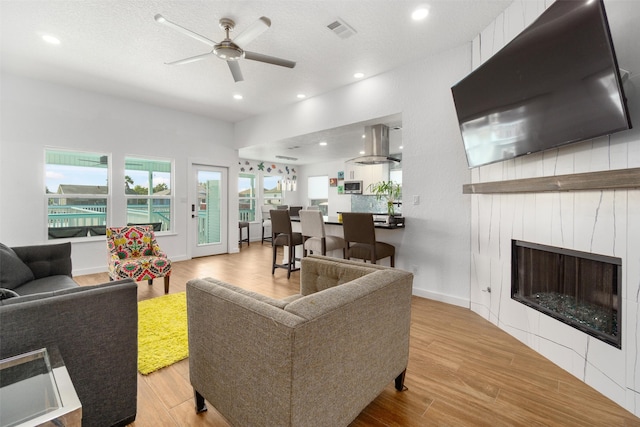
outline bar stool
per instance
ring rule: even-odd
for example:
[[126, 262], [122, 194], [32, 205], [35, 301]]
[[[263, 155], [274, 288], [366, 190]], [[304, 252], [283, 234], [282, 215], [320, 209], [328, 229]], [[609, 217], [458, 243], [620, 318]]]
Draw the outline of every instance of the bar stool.
[[346, 258], [346, 241], [341, 237], [333, 235], [326, 235], [325, 231], [324, 222], [321, 211], [317, 210], [300, 210], [299, 214], [304, 244], [303, 256], [306, 256], [307, 250], [324, 255], [329, 251], [340, 249], [343, 251], [343, 258]]
[[354, 258], [358, 259], [369, 260], [374, 264], [380, 259], [390, 257], [390, 266], [394, 268], [395, 256], [395, 247], [387, 243], [376, 241], [375, 230], [373, 219], [373, 215], [368, 213], [342, 213], [344, 237], [347, 243], [347, 249], [348, 259]]
[[[300, 259], [295, 258], [295, 247], [303, 243], [301, 233], [293, 232], [290, 219], [289, 211], [282, 209], [270, 210], [272, 225], [272, 243], [273, 249], [272, 274], [274, 274], [276, 268], [284, 268], [288, 270], [287, 278], [290, 278], [291, 272], [299, 270], [295, 265], [295, 261]], [[277, 246], [288, 247], [288, 262], [284, 264], [280, 264], [276, 263], [277, 250]]]
[[[248, 247], [250, 244], [250, 226], [249, 222], [240, 221], [239, 224], [239, 247], [241, 247], [243, 242], [247, 242]], [[246, 239], [243, 239], [243, 228], [247, 228], [247, 235]]]

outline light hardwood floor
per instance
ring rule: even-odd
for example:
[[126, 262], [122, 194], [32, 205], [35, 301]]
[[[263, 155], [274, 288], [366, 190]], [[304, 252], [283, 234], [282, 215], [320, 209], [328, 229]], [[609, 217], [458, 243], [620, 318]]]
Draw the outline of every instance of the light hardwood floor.
[[[411, 347], [406, 379], [407, 392], [397, 393], [392, 383], [353, 421], [352, 426], [640, 426], [640, 419], [630, 413], [468, 309], [458, 307], [414, 296], [412, 305]], [[299, 272], [292, 273], [291, 280], [286, 280], [286, 270], [279, 269], [271, 276], [271, 246], [257, 242], [242, 248], [240, 253], [201, 258], [173, 263], [170, 293], [184, 292], [186, 282], [191, 278], [211, 276], [272, 297], [280, 298], [297, 293], [299, 286]], [[198, 415], [194, 411], [193, 393], [188, 376], [188, 359], [146, 376], [138, 375], [138, 412], [133, 427], [186, 426], [229, 426], [223, 417], [208, 403], [208, 412]], [[138, 299], [143, 300], [163, 295], [162, 279], [152, 286], [142, 282], [138, 284]], [[101, 283], [109, 279], [106, 273], [74, 277], [82, 285]]]

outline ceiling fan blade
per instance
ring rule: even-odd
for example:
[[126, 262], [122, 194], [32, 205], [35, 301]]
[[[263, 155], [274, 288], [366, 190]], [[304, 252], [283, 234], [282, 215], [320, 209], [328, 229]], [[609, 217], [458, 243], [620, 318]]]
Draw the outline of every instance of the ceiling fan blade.
[[192, 31], [164, 18], [161, 14], [156, 14], [154, 18], [156, 22], [160, 23], [176, 30], [184, 34], [210, 46], [214, 47], [217, 43], [207, 38]]
[[245, 51], [245, 59], [253, 60], [289, 68], [295, 68], [296, 62], [283, 59], [258, 53]]
[[244, 80], [243, 77], [240, 67], [239, 63], [236, 61], [226, 61], [228, 65], [233, 77], [235, 82], [239, 82]]
[[265, 31], [270, 27], [271, 23], [270, 19], [265, 16], [261, 17], [240, 33], [233, 39], [234, 44], [235, 44], [242, 48], [248, 44]]
[[213, 52], [210, 52], [206, 53], [183, 59], [167, 63], [165, 64], [168, 65], [180, 65], [189, 63], [205, 59], [212, 55], [214, 55]]

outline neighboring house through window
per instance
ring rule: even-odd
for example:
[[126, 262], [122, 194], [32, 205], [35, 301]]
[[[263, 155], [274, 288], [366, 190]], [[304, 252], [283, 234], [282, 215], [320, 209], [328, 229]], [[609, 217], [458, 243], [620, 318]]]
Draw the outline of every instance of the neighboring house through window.
[[125, 157], [125, 194], [127, 201], [127, 211], [126, 216], [127, 224], [148, 224], [153, 225], [155, 231], [168, 231], [172, 229], [171, 218], [173, 196], [172, 191], [172, 161], [132, 157]]
[[264, 175], [262, 179], [263, 201], [264, 205], [276, 206], [281, 205], [283, 200], [282, 181], [282, 177], [273, 175]]
[[256, 178], [254, 174], [240, 173], [238, 181], [239, 214], [239, 221], [252, 222], [256, 220]]
[[108, 202], [110, 196], [108, 179], [109, 175], [109, 156], [102, 153], [81, 152], [52, 149], [45, 149], [45, 193], [47, 201], [47, 229], [48, 239], [83, 237], [98, 235], [104, 235], [107, 222]]

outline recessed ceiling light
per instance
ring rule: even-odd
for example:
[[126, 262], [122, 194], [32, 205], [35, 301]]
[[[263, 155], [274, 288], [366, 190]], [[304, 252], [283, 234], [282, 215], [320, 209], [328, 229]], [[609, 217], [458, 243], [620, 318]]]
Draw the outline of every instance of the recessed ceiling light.
[[58, 45], [62, 42], [56, 37], [48, 34], [44, 34], [43, 36], [42, 34], [42, 39], [47, 43], [55, 45]]
[[422, 20], [426, 18], [428, 16], [429, 12], [429, 8], [424, 6], [422, 6], [418, 8], [412, 13], [412, 19], [416, 21]]
[[365, 153], [365, 151], [360, 151], [359, 153], [360, 155], [364, 155]]
[[364, 133], [362, 136], [362, 139], [365, 139], [366, 137], [366, 136]]
[[359, 79], [364, 77], [364, 73], [360, 72], [358, 72], [354, 74], [354, 78], [355, 78]]
[[307, 95], [301, 93], [297, 94], [297, 98], [299, 99], [303, 99], [307, 97], [305, 96]]
[[233, 98], [237, 100], [242, 100], [243, 98], [244, 97], [240, 94], [235, 94], [234, 93]]
[[400, 148], [398, 149], [401, 149], [402, 151], [403, 147], [402, 145], [398, 147]]
[[321, 146], [326, 146], [327, 144], [327, 142], [325, 141], [323, 141], [318, 144]]

